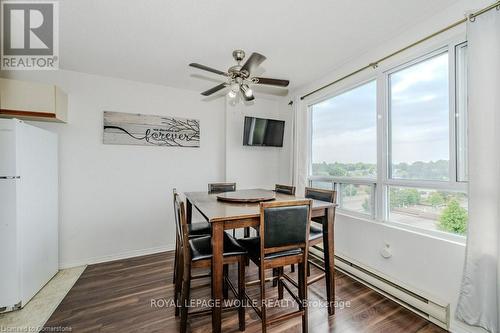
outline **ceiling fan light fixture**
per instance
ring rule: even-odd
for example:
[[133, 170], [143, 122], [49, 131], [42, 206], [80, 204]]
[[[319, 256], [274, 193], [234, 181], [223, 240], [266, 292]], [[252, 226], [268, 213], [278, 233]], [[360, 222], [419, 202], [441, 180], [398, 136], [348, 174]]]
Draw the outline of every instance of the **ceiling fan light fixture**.
[[232, 66], [225, 72], [197, 63], [190, 63], [189, 66], [216, 74], [225, 77], [225, 81], [216, 86], [201, 93], [204, 96], [210, 96], [219, 91], [227, 87], [228, 88], [227, 97], [234, 100], [231, 102], [240, 101], [244, 101], [249, 102], [255, 99], [253, 91], [250, 87], [250, 85], [261, 85], [261, 84], [279, 87], [286, 87], [290, 84], [288, 80], [284, 80], [271, 78], [255, 77], [252, 75], [257, 67], [267, 58], [261, 54], [255, 52], [251, 54], [246, 61], [242, 65], [242, 61], [246, 58], [244, 50], [235, 50], [233, 53], [233, 57], [237, 64]]
[[253, 92], [251, 88], [246, 84], [243, 84], [241, 87], [241, 89], [245, 96], [250, 98], [251, 97], [253, 96]]
[[236, 93], [239, 92], [240, 88], [240, 84], [236, 82], [233, 82], [230, 86], [230, 90]]

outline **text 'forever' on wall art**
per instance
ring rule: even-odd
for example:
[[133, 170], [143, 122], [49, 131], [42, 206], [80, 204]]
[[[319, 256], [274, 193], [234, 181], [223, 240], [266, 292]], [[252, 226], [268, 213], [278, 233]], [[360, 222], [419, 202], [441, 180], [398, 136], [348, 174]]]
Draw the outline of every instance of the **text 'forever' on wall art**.
[[117, 112], [104, 111], [104, 119], [103, 144], [130, 145], [162, 146], [183, 147], [200, 147], [200, 133], [199, 120], [169, 117], [153, 115], [133, 114]]

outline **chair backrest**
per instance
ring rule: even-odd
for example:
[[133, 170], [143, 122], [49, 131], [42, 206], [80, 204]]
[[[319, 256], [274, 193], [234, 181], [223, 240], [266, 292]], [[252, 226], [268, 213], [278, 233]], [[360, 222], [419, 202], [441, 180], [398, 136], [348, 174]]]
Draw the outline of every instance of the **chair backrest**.
[[179, 212], [177, 205], [177, 198], [179, 195], [175, 187], [173, 190], [173, 202], [174, 214], [174, 218], [176, 230], [176, 235], [179, 239], [182, 235], [182, 227], [180, 223]]
[[236, 183], [209, 183], [208, 186], [208, 192], [211, 193], [219, 193], [236, 191]]
[[287, 185], [275, 184], [275, 192], [280, 193], [292, 195], [295, 195], [296, 187]]
[[336, 191], [332, 190], [328, 190], [315, 188], [306, 187], [305, 190], [305, 197], [311, 199], [329, 202], [334, 203], [336, 202]]
[[183, 250], [185, 253], [184, 249], [188, 249], [187, 243], [189, 239], [189, 231], [186, 218], [185, 207], [184, 203], [181, 198], [176, 189], [173, 190], [174, 204], [174, 212], [176, 227], [176, 231], [178, 239]]
[[309, 236], [311, 209], [311, 200], [296, 200], [288, 201], [264, 202], [260, 204], [260, 223], [261, 253], [265, 254], [283, 251], [287, 249], [307, 248]]

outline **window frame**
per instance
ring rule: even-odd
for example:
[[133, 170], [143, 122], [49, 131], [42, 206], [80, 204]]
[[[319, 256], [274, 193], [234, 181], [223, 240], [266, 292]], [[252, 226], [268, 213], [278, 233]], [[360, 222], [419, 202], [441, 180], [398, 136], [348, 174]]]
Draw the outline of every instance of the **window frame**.
[[[376, 68], [371, 74], [359, 75], [357, 80], [348, 79], [339, 87], [325, 91], [322, 95], [307, 102], [306, 109], [307, 114], [308, 180], [309, 186], [314, 181], [332, 182], [332, 188], [340, 190], [339, 184], [367, 185], [373, 186], [371, 202], [373, 207], [370, 215], [339, 208], [340, 213], [381, 223], [447, 240], [455, 241], [461, 243], [465, 243], [465, 236], [437, 230], [430, 230], [395, 221], [390, 220], [389, 190], [390, 186], [468, 193], [468, 181], [458, 181], [458, 159], [457, 152], [458, 146], [457, 93], [457, 74], [456, 65], [458, 47], [467, 43], [465, 36], [458, 36], [444, 41], [424, 50], [421, 50], [406, 58], [382, 67]], [[448, 53], [449, 78], [449, 177], [448, 181], [436, 180], [410, 180], [390, 178], [390, 85], [389, 76], [393, 73], [427, 60], [446, 52]], [[314, 105], [375, 80], [376, 81], [377, 91], [376, 129], [377, 137], [377, 178], [364, 178], [312, 176], [312, 113]]]
[[[361, 81], [357, 81], [354, 85], [349, 85], [340, 89], [333, 90], [332, 92], [316, 99], [312, 100], [307, 104], [308, 134], [308, 176], [310, 179], [315, 178], [314, 180], [328, 179], [343, 180], [360, 180], [371, 181], [376, 179], [378, 177], [365, 177], [367, 178], [359, 177], [336, 177], [314, 176], [312, 174], [312, 164], [313, 166], [312, 155], [313, 150], [312, 143], [312, 126], [313, 106], [346, 93], [362, 86], [369, 83], [374, 82], [378, 85], [376, 76], [372, 75], [366, 78]], [[377, 111], [375, 116], [376, 124], [377, 122]], [[377, 88], [377, 96], [378, 94], [378, 86]], [[378, 173], [378, 167], [377, 170]]]
[[[391, 94], [391, 83], [390, 79], [391, 75], [414, 66], [425, 62], [448, 52], [448, 57], [449, 73], [452, 69], [450, 59], [449, 47], [444, 47], [419, 57], [408, 62], [392, 68], [384, 73], [387, 92], [385, 98], [387, 101], [386, 115], [387, 137], [387, 150], [386, 154], [387, 162], [387, 171], [383, 171], [387, 173], [387, 180], [402, 181], [410, 180], [419, 182], [438, 183], [447, 182], [453, 179], [456, 172], [452, 166], [454, 158], [452, 154], [454, 150], [451, 146], [457, 144], [452, 142], [454, 137], [452, 134], [452, 123], [451, 112], [454, 108], [451, 103], [452, 99], [450, 86], [453, 79], [450, 74], [448, 76], [449, 84], [449, 111], [448, 109], [449, 117], [449, 133], [448, 137], [449, 145], [448, 158], [449, 156], [449, 168], [448, 173], [449, 179], [448, 181], [440, 180], [408, 179], [392, 178], [392, 142], [391, 131], [392, 127]], [[453, 112], [453, 117], [455, 113]]]
[[[332, 182], [332, 189], [337, 191], [339, 206], [337, 209], [341, 212], [344, 212], [357, 217], [376, 219], [376, 194], [377, 188], [376, 183], [378, 176], [378, 118], [378, 80], [377, 75], [373, 75], [366, 76], [361, 80], [355, 81], [354, 84], [344, 86], [340, 88], [334, 89], [323, 95], [310, 101], [307, 106], [308, 134], [308, 141], [307, 145], [308, 149], [308, 183], [310, 187], [313, 181], [326, 182]], [[377, 142], [376, 146], [377, 162], [377, 177], [339, 177], [317, 176], [312, 175], [312, 167], [313, 163], [312, 159], [313, 143], [312, 137], [313, 107], [317, 104], [336, 97], [360, 87], [371, 82], [375, 82], [377, 99], [376, 107], [377, 109], [374, 115], [376, 126], [376, 137]], [[370, 214], [366, 214], [346, 209], [341, 206], [342, 199], [341, 197], [340, 184], [366, 185], [373, 186], [371, 202], [372, 211]]]

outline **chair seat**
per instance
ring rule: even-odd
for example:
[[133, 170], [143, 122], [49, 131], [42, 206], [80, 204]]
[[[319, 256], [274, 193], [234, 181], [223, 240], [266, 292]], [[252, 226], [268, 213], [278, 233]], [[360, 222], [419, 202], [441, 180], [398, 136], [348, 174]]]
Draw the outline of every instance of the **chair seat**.
[[211, 227], [209, 223], [207, 222], [198, 222], [194, 223], [188, 224], [189, 232], [189, 238], [193, 237], [206, 236], [211, 234]]
[[[211, 236], [201, 236], [203, 237], [193, 238], [189, 240], [189, 245], [190, 245], [192, 261], [197, 261], [206, 259], [210, 259], [212, 257], [212, 253]], [[244, 255], [247, 253], [244, 247], [241, 246], [235, 238], [224, 232], [224, 256], [240, 255]]]
[[319, 238], [323, 237], [323, 232], [321, 227], [315, 226], [311, 224], [310, 229], [310, 233], [309, 238], [310, 242], [311, 240], [315, 240]]
[[[260, 237], [252, 237], [248, 238], [244, 238], [238, 240], [241, 245], [245, 248], [249, 255], [252, 259], [257, 260], [260, 258]], [[286, 256], [301, 254], [303, 252], [299, 249], [293, 249], [289, 250], [266, 254], [264, 258], [267, 259], [273, 259]]]

